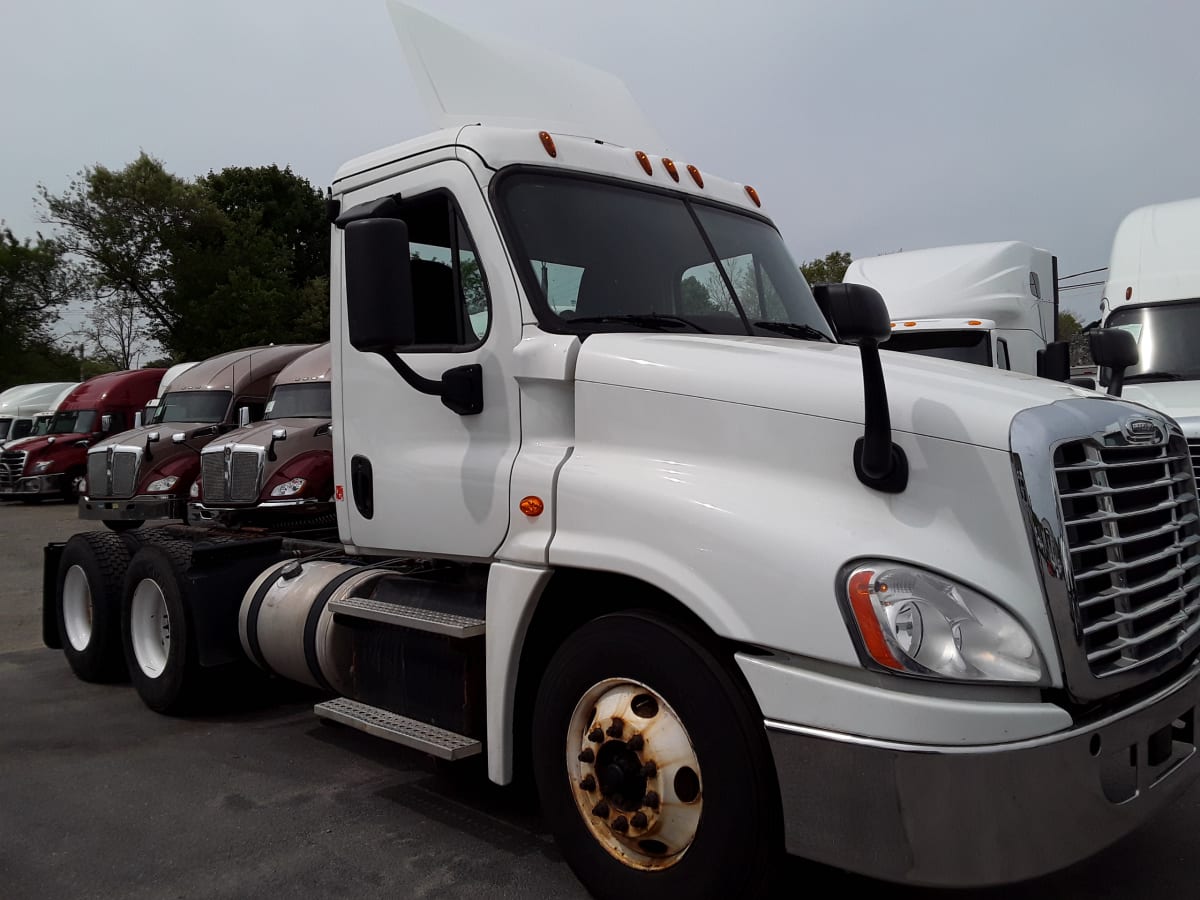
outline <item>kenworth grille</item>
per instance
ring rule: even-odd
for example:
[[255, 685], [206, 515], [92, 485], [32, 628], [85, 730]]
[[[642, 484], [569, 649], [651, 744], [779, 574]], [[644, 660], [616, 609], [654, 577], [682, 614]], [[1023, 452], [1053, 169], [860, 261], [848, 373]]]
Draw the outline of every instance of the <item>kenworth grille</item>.
[[87, 470], [88, 494], [92, 497], [101, 497], [124, 498], [131, 496], [135, 491], [141, 452], [136, 448], [123, 448], [113, 447], [88, 453]]
[[251, 503], [257, 500], [260, 487], [260, 480], [265, 454], [261, 448], [226, 445], [202, 453], [202, 478], [204, 503]]

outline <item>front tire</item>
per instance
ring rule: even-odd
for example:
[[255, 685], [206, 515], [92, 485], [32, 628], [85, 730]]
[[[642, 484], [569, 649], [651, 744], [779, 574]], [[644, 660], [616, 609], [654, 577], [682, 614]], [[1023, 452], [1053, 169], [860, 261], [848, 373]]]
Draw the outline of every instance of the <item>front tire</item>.
[[648, 613], [632, 612], [604, 616], [583, 626], [564, 641], [542, 677], [533, 715], [533, 763], [544, 814], [565, 858], [584, 886], [598, 898], [621, 898], [657, 894], [682, 897], [745, 897], [766, 894], [782, 850], [781, 816], [772, 760], [754, 700], [713, 652], [702, 635]]
[[84, 532], [72, 536], [66, 543], [59, 563], [56, 587], [56, 615], [61, 644], [65, 657], [78, 678], [90, 682], [109, 682], [123, 679], [126, 673], [120, 633], [120, 613], [124, 574], [130, 558], [130, 551], [125, 541], [117, 535], [103, 532]]

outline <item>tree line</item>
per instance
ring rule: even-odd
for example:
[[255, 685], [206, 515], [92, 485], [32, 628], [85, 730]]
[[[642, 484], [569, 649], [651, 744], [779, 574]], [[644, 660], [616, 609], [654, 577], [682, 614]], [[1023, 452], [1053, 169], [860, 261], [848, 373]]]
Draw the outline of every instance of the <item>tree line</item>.
[[[144, 153], [120, 170], [98, 165], [85, 169], [59, 194], [39, 185], [36, 202], [40, 219], [53, 230], [22, 239], [0, 226], [0, 386], [46, 380], [70, 380], [143, 362], [155, 347], [162, 363], [202, 359], [235, 348], [267, 343], [316, 342], [328, 339], [328, 225], [321, 191], [305, 178], [279, 166], [229, 167], [189, 180], [168, 172], [162, 162]], [[69, 308], [84, 311], [83, 325], [64, 335], [53, 328]]]

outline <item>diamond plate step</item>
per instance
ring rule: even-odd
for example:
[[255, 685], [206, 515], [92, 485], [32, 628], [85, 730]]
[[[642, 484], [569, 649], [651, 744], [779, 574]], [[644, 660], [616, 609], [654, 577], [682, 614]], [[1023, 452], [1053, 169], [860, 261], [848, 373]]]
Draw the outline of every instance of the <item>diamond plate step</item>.
[[481, 619], [434, 611], [364, 598], [351, 598], [330, 600], [328, 607], [334, 613], [460, 638], [467, 638], [483, 635], [485, 631], [485, 621]]
[[481, 742], [472, 738], [427, 724], [386, 710], [346, 698], [338, 698], [315, 705], [314, 713], [318, 716], [447, 760], [456, 760], [476, 755], [482, 752]]

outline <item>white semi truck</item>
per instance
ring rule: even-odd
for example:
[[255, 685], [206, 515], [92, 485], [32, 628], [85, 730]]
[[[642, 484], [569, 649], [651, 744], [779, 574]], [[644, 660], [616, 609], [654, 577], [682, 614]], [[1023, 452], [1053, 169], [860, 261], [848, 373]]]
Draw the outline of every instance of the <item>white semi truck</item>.
[[[1192, 446], [1193, 460], [1200, 465], [1200, 198], [1141, 207], [1128, 214], [1116, 231], [1101, 307], [1101, 324], [1130, 331], [1138, 342], [1139, 362], [1125, 372], [1123, 396], [1167, 413], [1178, 421]], [[1101, 384], [1108, 384], [1111, 376], [1101, 369]]]
[[[79, 534], [46, 549], [45, 637], [84, 679], [130, 678], [151, 709], [174, 712], [219, 700], [217, 675], [244, 664], [327, 691], [315, 714], [449, 760], [483, 754], [489, 778], [502, 785], [530, 775], [564, 858], [596, 897], [751, 897], [764, 891], [783, 850], [887, 880], [929, 885], [991, 884], [1028, 878], [1090, 856], [1146, 820], [1193, 781], [1200, 686], [1200, 507], [1182, 433], [1169, 417], [1071, 386], [878, 350], [891, 322], [877, 292], [854, 284], [808, 289], [756, 190], [654, 152], [617, 82], [530, 51], [488, 54], [439, 23], [394, 6], [451, 127], [347, 162], [331, 182], [331, 331], [337, 536], [329, 544], [245, 535], [193, 542], [181, 526], [149, 532]], [[470, 108], [452, 82], [470, 64], [488, 93]], [[557, 94], [523, 106], [520, 92], [548, 86]]]
[[[884, 296], [891, 316], [892, 335], [886, 349], [971, 363], [1030, 374], [1047, 374], [1046, 348], [1056, 343], [1058, 309], [1057, 258], [1050, 252], [1023, 242], [1012, 241], [938, 247], [853, 260], [842, 281], [873, 287]], [[1059, 369], [1054, 376], [1065, 380], [1066, 373]]]

